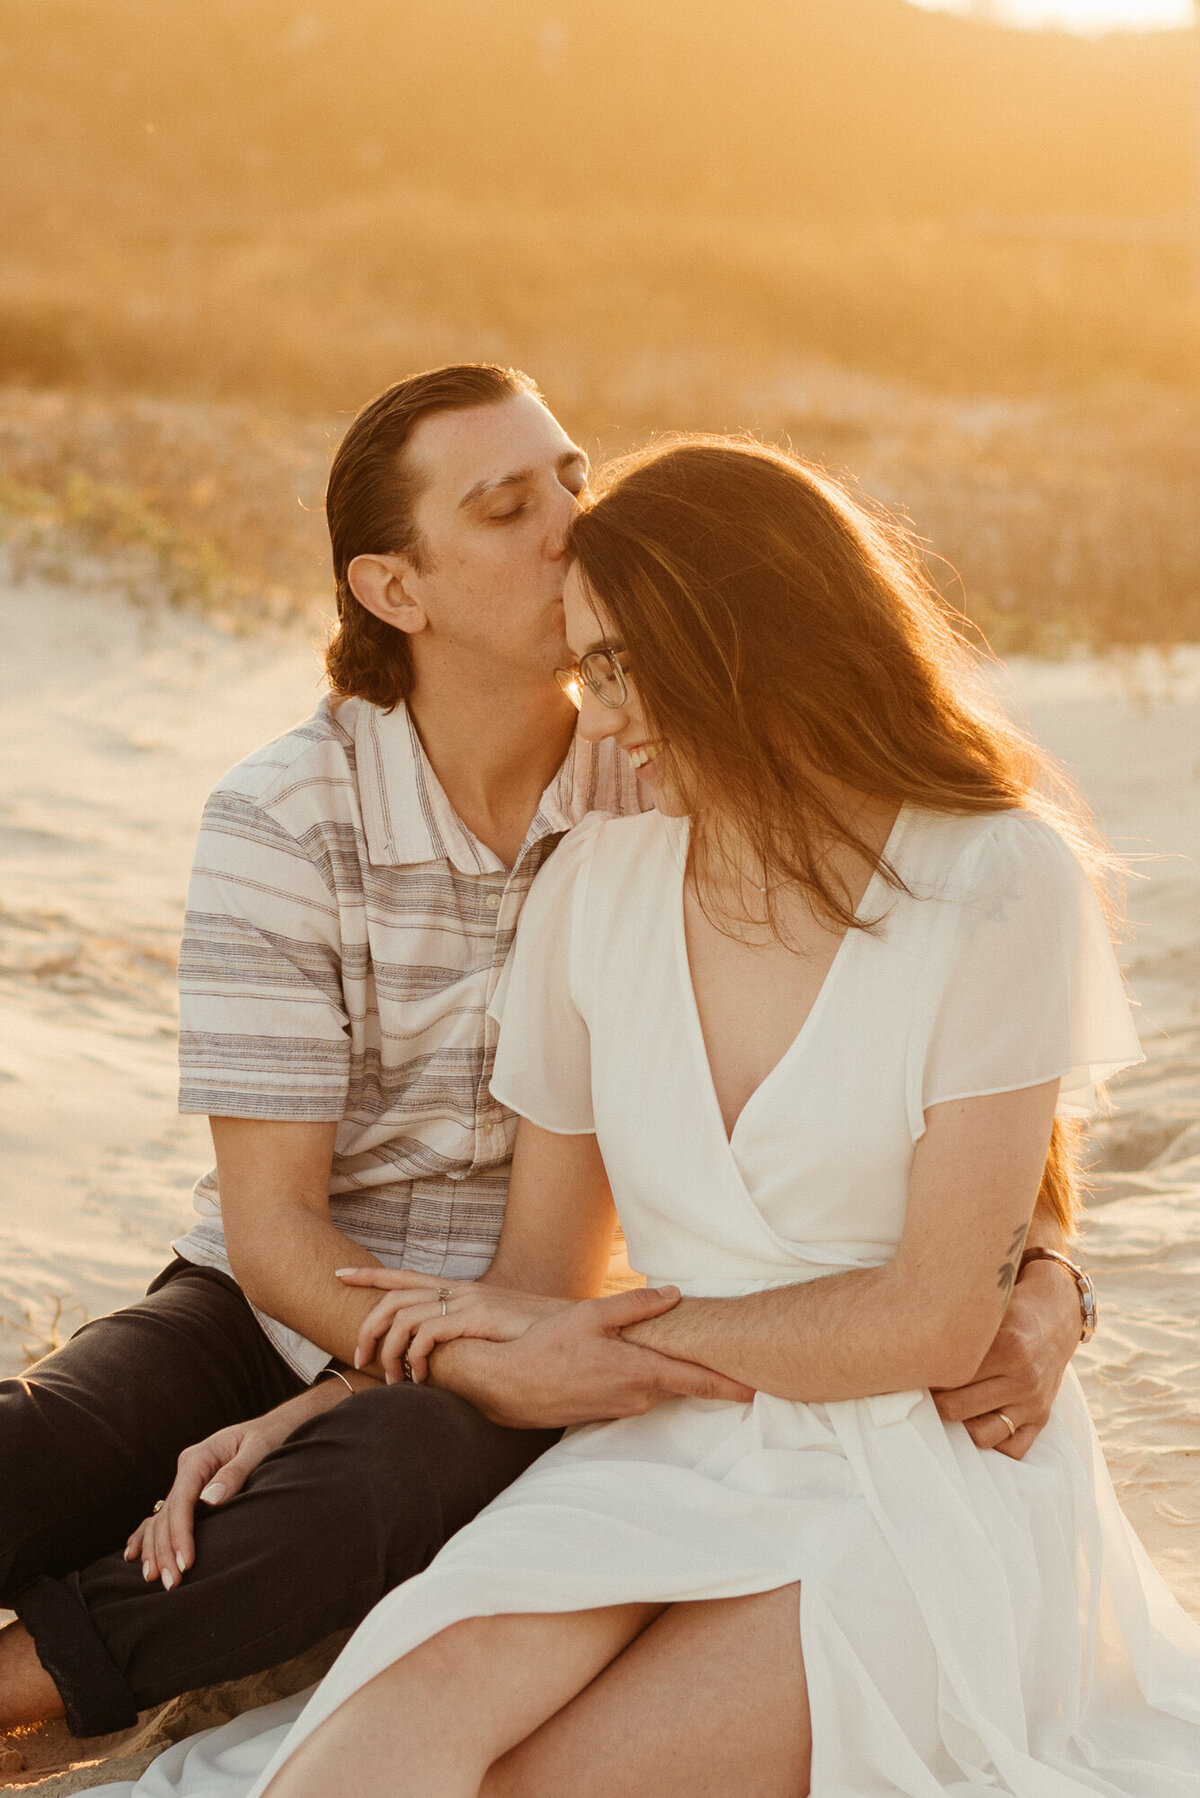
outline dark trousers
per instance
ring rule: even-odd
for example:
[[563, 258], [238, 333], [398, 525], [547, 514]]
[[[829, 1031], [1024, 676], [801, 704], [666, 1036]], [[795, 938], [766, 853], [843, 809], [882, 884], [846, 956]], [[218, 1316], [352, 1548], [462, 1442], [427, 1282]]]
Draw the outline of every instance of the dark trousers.
[[22, 1377], [0, 1382], [0, 1606], [17, 1611], [62, 1697], [70, 1729], [85, 1736], [132, 1725], [138, 1712], [184, 1691], [268, 1668], [357, 1623], [388, 1590], [428, 1564], [441, 1545], [555, 1440], [558, 1432], [509, 1430], [491, 1423], [461, 1398], [429, 1387], [400, 1385], [355, 1395], [305, 1424], [259, 1466], [239, 1494], [214, 1511], [197, 1509], [195, 1565], [172, 1592], [144, 1583], [139, 1565], [123, 1561], [125, 1539], [171, 1485], [179, 1452], [219, 1428], [258, 1415], [303, 1390], [303, 1384], [268, 1342], [235, 1282], [215, 1271], [176, 1260], [154, 1283], [143, 1301], [88, 1325]]

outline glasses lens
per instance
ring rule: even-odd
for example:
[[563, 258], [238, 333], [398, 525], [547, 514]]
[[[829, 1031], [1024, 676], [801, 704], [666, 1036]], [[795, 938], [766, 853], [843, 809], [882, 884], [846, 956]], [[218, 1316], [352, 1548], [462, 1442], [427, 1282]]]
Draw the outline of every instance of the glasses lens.
[[620, 707], [627, 700], [627, 684], [613, 652], [599, 651], [586, 656], [580, 665], [583, 677], [589, 687], [604, 704], [612, 708]]
[[554, 672], [556, 680], [561, 689], [578, 711], [582, 709], [582, 687], [579, 674], [575, 670], [559, 669]]

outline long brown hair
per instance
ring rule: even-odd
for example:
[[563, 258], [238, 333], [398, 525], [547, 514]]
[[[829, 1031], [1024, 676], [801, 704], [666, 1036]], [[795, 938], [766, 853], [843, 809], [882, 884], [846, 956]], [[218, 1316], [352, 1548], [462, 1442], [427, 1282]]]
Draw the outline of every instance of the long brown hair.
[[[613, 465], [572, 527], [568, 554], [608, 616], [629, 660], [650, 728], [667, 742], [692, 819], [692, 850], [701, 871], [722, 859], [721, 831], [733, 826], [760, 868], [770, 922], [783, 935], [771, 890], [783, 882], [806, 889], [817, 911], [840, 929], [871, 928], [875, 921], [859, 919], [831, 852], [848, 845], [896, 889], [904, 884], [847, 813], [853, 795], [961, 814], [1034, 808], [1061, 828], [1093, 869], [1103, 858], [1085, 809], [1049, 759], [981, 697], [969, 649], [923, 571], [917, 547], [893, 522], [859, 504], [826, 474], [790, 455], [747, 439], [688, 437], [655, 446]], [[1066, 1229], [1076, 1213], [1076, 1132], [1056, 1121], [1041, 1194]]]
[[389, 711], [410, 694], [413, 672], [409, 637], [362, 607], [349, 586], [348, 571], [351, 561], [360, 554], [402, 554], [420, 568], [425, 549], [415, 523], [415, 504], [422, 486], [406, 450], [416, 425], [434, 413], [499, 403], [522, 392], [540, 396], [533, 380], [521, 371], [490, 364], [446, 365], [411, 376], [387, 388], [358, 412], [337, 449], [329, 474], [325, 508], [331, 543], [338, 617], [325, 651], [326, 675], [337, 697], [359, 696]]

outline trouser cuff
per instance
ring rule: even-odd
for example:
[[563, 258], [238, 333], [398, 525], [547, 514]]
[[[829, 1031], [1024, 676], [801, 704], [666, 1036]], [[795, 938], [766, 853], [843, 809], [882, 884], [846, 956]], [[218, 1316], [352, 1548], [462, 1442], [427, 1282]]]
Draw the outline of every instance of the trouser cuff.
[[76, 1574], [60, 1580], [41, 1575], [15, 1595], [11, 1604], [31, 1637], [40, 1663], [54, 1682], [63, 1701], [68, 1727], [74, 1735], [85, 1737], [107, 1734], [134, 1726], [139, 1716], [132, 1690], [111, 1657], [80, 1596]]

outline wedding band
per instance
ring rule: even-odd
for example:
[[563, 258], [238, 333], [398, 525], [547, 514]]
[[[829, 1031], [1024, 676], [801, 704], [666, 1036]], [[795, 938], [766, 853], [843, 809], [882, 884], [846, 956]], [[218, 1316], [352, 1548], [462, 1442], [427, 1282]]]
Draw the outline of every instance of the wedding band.
[[438, 1289], [436, 1296], [441, 1305], [441, 1314], [443, 1317], [447, 1315], [448, 1307], [448, 1302], [451, 1296], [450, 1290], [443, 1287]]
[[162, 1510], [166, 1501], [160, 1498], [154, 1505], [152, 1514], [156, 1514]]
[[404, 1382], [414, 1382], [414, 1377], [412, 1367], [407, 1352], [402, 1353], [402, 1367]]
[[1008, 1430], [1010, 1438], [1016, 1433], [1016, 1426], [1008, 1415], [1002, 1411], [997, 1411], [996, 1414], [1006, 1426]]

